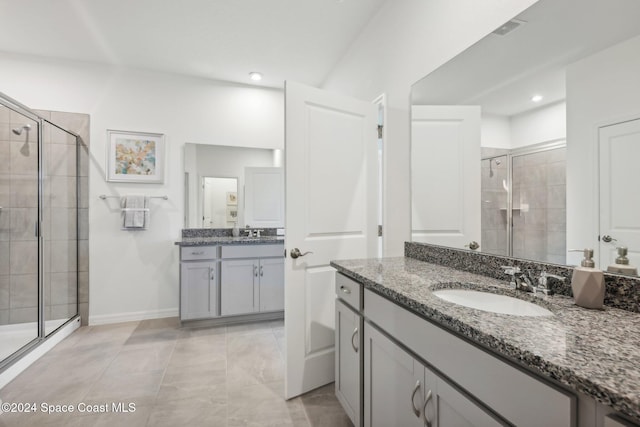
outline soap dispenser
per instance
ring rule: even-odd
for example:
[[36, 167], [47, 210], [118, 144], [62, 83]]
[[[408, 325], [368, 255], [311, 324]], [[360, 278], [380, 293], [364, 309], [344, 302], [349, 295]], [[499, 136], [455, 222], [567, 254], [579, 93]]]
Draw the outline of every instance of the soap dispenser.
[[621, 246], [617, 248], [618, 256], [615, 261], [615, 263], [607, 267], [607, 272], [629, 275], [637, 275], [638, 271], [636, 267], [629, 266], [629, 261], [627, 257], [628, 250], [625, 246]]
[[571, 284], [575, 304], [586, 308], [599, 309], [603, 308], [605, 286], [604, 283], [604, 276], [602, 271], [595, 268], [595, 264], [592, 258], [594, 254], [593, 249], [586, 249], [582, 250], [569, 250], [572, 251], [582, 251], [584, 254], [584, 258], [581, 263], [581, 267], [575, 267], [573, 272]]

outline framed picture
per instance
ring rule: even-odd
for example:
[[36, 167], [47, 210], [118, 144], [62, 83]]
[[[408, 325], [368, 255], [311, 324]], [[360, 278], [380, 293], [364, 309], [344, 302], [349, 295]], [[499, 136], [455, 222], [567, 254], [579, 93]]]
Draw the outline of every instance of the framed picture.
[[227, 205], [232, 206], [236, 206], [237, 204], [237, 193], [235, 192], [227, 192], [226, 195]]
[[107, 173], [106, 180], [112, 182], [145, 183], [164, 183], [164, 134], [138, 132], [107, 130]]
[[238, 218], [237, 219], [238, 215], [237, 206], [227, 206], [226, 210], [227, 222], [237, 222]]

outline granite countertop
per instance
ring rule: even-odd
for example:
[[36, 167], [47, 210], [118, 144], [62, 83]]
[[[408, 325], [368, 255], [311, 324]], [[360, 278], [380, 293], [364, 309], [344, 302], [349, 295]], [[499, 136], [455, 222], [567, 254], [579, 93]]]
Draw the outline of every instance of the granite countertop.
[[[519, 364], [538, 374], [552, 379], [640, 421], [640, 314], [607, 307], [603, 310], [589, 310], [575, 305], [572, 298], [564, 296], [538, 296], [510, 289], [507, 282], [405, 257], [377, 259], [332, 261], [331, 265], [342, 273], [362, 283], [365, 287], [397, 303], [411, 312], [440, 324], [451, 331]], [[447, 302], [432, 294], [432, 290], [462, 287], [510, 295], [538, 303], [553, 312], [555, 316], [543, 317], [529, 317], [490, 313]]]
[[273, 236], [251, 237], [242, 236], [240, 237], [216, 236], [212, 236], [210, 237], [183, 237], [182, 240], [175, 242], [176, 245], [181, 246], [196, 246], [219, 245], [240, 245], [271, 244], [284, 243], [284, 236]]

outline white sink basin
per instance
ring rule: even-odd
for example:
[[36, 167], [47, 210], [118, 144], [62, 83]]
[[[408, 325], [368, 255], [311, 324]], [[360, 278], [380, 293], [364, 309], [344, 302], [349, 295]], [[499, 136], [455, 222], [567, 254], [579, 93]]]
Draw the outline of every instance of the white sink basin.
[[432, 292], [434, 295], [444, 300], [460, 305], [489, 312], [521, 316], [550, 316], [554, 314], [545, 308], [533, 303], [509, 296], [465, 289], [443, 289]]

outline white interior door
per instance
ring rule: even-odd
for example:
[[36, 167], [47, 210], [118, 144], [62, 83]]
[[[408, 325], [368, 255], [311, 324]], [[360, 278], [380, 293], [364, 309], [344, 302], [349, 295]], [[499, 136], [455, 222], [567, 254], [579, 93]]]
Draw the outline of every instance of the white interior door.
[[[377, 252], [377, 130], [376, 121], [377, 107], [373, 104], [341, 96], [288, 81], [285, 86], [285, 168], [286, 213], [285, 217], [287, 258], [285, 264], [285, 310], [286, 364], [285, 397], [290, 398], [328, 383], [334, 380], [334, 321], [335, 298], [334, 281], [335, 271], [328, 263], [333, 259], [375, 257]], [[296, 247], [303, 253], [310, 251], [306, 256], [293, 259], [289, 252]]]
[[[626, 246], [629, 251], [628, 257], [631, 265], [640, 267], [640, 193], [632, 188], [640, 179], [640, 169], [637, 164], [640, 157], [640, 119], [638, 119], [600, 128], [599, 134], [600, 206], [600, 266], [603, 270], [615, 262], [617, 246]], [[617, 240], [608, 243], [603, 240], [604, 235]]]
[[263, 227], [278, 228], [284, 226], [284, 173], [283, 168], [275, 167], [245, 167], [245, 223], [249, 224], [253, 227]]
[[412, 241], [462, 248], [474, 241], [480, 243], [481, 233], [480, 195], [481, 191], [480, 114], [480, 106], [436, 106], [412, 105], [411, 141]]

